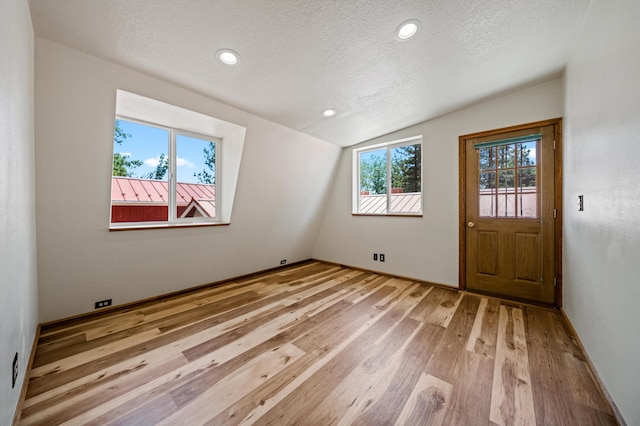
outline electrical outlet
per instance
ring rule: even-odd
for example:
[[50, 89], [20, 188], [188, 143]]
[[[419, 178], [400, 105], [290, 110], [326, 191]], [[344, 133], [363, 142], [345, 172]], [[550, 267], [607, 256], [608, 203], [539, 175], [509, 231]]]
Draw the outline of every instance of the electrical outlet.
[[373, 255], [373, 260], [376, 261], [378, 260], [378, 255], [379, 254], [375, 253]]
[[12, 389], [15, 388], [18, 376], [18, 353], [16, 352], [13, 360], [12, 369]]
[[287, 260], [285, 259], [284, 259], [280, 261], [280, 265], [282, 265], [286, 264]]
[[97, 309], [107, 307], [112, 305], [112, 299], [108, 299], [104, 300], [95, 302], [95, 309]]
[[385, 256], [384, 254], [380, 254], [379, 257], [379, 258], [381, 262], [385, 262]]

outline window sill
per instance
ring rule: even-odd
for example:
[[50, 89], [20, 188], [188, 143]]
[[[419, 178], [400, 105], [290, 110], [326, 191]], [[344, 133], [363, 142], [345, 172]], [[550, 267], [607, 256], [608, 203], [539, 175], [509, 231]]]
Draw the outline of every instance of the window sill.
[[230, 222], [213, 222], [209, 223], [201, 223], [171, 224], [160, 224], [142, 225], [138, 225], [116, 226], [117, 227], [109, 226], [109, 232], [129, 231], [136, 230], [163, 229], [189, 228], [200, 227], [222, 226], [226, 226], [230, 225]]
[[380, 217], [412, 217], [416, 218], [423, 217], [423, 213], [402, 213], [376, 214], [372, 214], [352, 213], [352, 216], [359, 216]]

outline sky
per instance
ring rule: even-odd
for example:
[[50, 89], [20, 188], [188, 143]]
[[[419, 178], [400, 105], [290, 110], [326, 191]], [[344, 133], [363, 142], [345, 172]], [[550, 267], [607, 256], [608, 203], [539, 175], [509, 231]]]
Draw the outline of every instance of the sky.
[[[143, 164], [133, 170], [133, 177], [140, 177], [155, 170], [159, 162], [160, 154], [168, 155], [168, 130], [144, 125], [123, 120], [119, 120], [121, 129], [131, 136], [120, 144], [114, 144], [114, 151], [129, 156], [129, 160], [141, 160]], [[177, 139], [177, 182], [198, 183], [198, 179], [193, 175], [207, 168], [204, 163], [205, 157], [202, 149], [208, 146], [208, 141], [188, 137], [180, 134]]]

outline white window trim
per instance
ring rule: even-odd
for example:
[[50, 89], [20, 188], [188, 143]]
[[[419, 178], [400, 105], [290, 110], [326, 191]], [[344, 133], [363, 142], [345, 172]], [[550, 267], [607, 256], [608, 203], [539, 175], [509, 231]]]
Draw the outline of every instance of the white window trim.
[[[353, 163], [352, 170], [353, 173], [352, 178], [353, 185], [352, 192], [352, 214], [356, 215], [379, 216], [422, 216], [424, 209], [424, 194], [423, 190], [424, 162], [424, 158], [421, 158], [420, 182], [421, 196], [420, 212], [395, 212], [390, 210], [391, 204], [391, 182], [392, 178], [391, 173], [391, 161], [390, 152], [392, 149], [404, 146], [420, 144], [421, 148], [420, 152], [422, 157], [424, 152], [423, 136], [419, 135], [401, 139], [357, 148], [354, 148], [352, 152], [352, 159]], [[360, 213], [360, 195], [361, 183], [360, 179], [361, 175], [360, 170], [360, 154], [381, 149], [385, 148], [387, 152], [387, 190], [386, 213]]]
[[[151, 226], [145, 225], [146, 222], [137, 222], [129, 227], [112, 227], [109, 213], [109, 230], [147, 229], [204, 226], [230, 225], [232, 216], [243, 153], [247, 128], [241, 125], [227, 121], [213, 116], [207, 108], [198, 110], [187, 109], [173, 104], [170, 99], [157, 99], [116, 88], [115, 105], [115, 115], [135, 119], [155, 125], [162, 123], [161, 127], [166, 126], [193, 132], [209, 137], [214, 136], [222, 142], [224, 154], [217, 162], [217, 171], [221, 181], [216, 183], [217, 215], [219, 211], [220, 221], [207, 223], [175, 223], [170, 225], [165, 222]], [[113, 144], [113, 132], [109, 138]], [[111, 175], [111, 166], [108, 173]]]
[[[168, 221], [123, 222], [111, 223], [112, 201], [110, 203], [109, 228], [113, 230], [118, 229], [174, 227], [216, 224], [227, 224], [221, 221], [222, 201], [220, 178], [223, 153], [223, 144], [221, 138], [167, 126], [117, 114], [115, 119], [134, 123], [166, 130], [168, 134], [167, 148], [169, 161], [167, 174], [168, 192]], [[173, 177], [177, 176], [176, 167], [176, 139], [178, 135], [214, 142], [216, 146], [215, 179], [215, 217], [204, 217], [182, 218], [177, 215], [177, 204], [176, 195], [177, 181]], [[115, 144], [113, 148], [115, 154]]]

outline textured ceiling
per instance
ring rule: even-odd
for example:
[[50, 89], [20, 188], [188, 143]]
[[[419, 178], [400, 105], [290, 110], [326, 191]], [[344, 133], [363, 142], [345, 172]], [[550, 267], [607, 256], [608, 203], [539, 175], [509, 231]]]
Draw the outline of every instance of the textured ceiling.
[[[556, 75], [562, 71], [579, 36], [591, 0], [176, 0], [30, 0], [31, 12], [36, 35], [154, 76], [219, 100], [275, 122], [342, 146], [351, 145], [429, 119], [504, 91]], [[399, 24], [408, 19], [418, 19], [421, 24], [416, 37], [406, 41], [397, 41], [394, 33]], [[221, 48], [233, 49], [242, 56], [239, 66], [227, 67], [218, 62], [214, 53]], [[324, 118], [320, 112], [327, 108], [337, 109], [336, 117]]]

